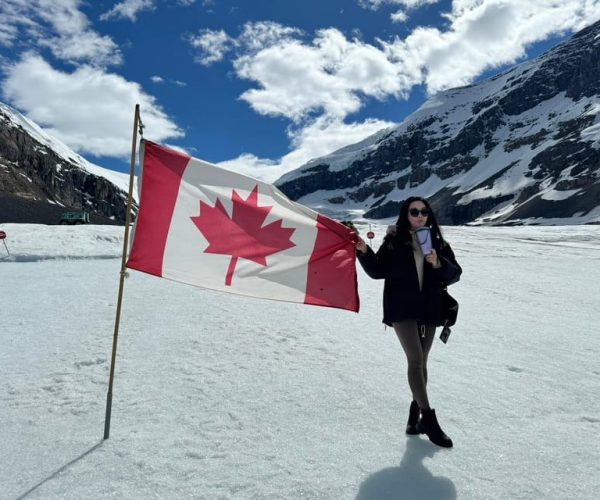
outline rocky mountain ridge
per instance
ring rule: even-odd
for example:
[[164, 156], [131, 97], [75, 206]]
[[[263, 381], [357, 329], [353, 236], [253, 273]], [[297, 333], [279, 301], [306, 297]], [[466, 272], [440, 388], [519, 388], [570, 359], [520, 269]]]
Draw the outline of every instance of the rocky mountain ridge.
[[0, 103], [0, 222], [11, 222], [57, 224], [63, 211], [84, 210], [89, 211], [92, 223], [118, 224], [124, 223], [127, 197], [127, 176], [93, 165], [59, 141], [45, 133], [41, 128], [9, 106]]

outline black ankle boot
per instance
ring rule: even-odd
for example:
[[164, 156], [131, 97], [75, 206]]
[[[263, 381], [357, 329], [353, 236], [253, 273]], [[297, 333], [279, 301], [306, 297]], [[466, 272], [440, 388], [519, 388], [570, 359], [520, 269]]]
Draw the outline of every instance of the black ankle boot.
[[449, 448], [453, 446], [452, 440], [444, 433], [438, 423], [434, 409], [421, 411], [421, 418], [417, 427], [420, 432], [426, 434], [431, 442], [439, 446]]
[[416, 401], [413, 400], [410, 406], [409, 415], [406, 427], [406, 434], [411, 435], [416, 435], [420, 433], [417, 427], [420, 417], [420, 409]]

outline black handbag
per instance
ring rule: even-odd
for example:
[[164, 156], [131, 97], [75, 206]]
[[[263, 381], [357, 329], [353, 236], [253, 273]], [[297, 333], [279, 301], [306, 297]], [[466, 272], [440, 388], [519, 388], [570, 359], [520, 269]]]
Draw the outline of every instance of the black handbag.
[[446, 288], [441, 288], [439, 294], [439, 312], [440, 324], [436, 326], [444, 326], [440, 334], [440, 339], [446, 344], [451, 332], [450, 327], [456, 323], [459, 307], [458, 303], [448, 292]]
[[458, 313], [459, 305], [457, 301], [449, 294], [445, 287], [441, 292], [440, 297], [442, 305], [441, 308], [442, 313], [441, 316], [443, 323], [441, 326], [453, 326], [456, 322]]
[[454, 261], [454, 262], [442, 255], [439, 255], [438, 259], [439, 258], [442, 265], [441, 270], [442, 276], [442, 280], [446, 286], [451, 285], [459, 281], [462, 273], [462, 269], [458, 263]]
[[441, 280], [442, 284], [438, 294], [438, 315], [437, 313], [438, 322], [437, 326], [443, 326], [440, 338], [446, 344], [451, 331], [450, 327], [456, 323], [459, 307], [458, 302], [447, 292], [447, 286], [451, 285], [459, 281], [462, 274], [462, 269], [455, 259], [451, 259], [445, 256], [440, 254], [439, 258], [441, 262]]

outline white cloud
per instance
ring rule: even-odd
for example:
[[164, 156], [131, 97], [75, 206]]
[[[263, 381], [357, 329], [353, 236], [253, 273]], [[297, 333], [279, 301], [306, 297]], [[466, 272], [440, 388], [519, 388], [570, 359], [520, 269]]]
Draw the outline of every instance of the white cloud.
[[390, 15], [390, 19], [395, 23], [402, 23], [408, 20], [408, 16], [404, 11], [400, 10]]
[[30, 53], [7, 69], [6, 79], [2, 82], [4, 95], [16, 107], [25, 112], [27, 116], [39, 124], [48, 132], [61, 140], [78, 152], [104, 156], [128, 158], [131, 146], [131, 129], [135, 104], [140, 104], [143, 121], [148, 131], [152, 131], [152, 140], [161, 141], [165, 139], [183, 137], [183, 133], [156, 102], [155, 98], [144, 92], [137, 83], [127, 81], [123, 77], [89, 66], [82, 66], [72, 73], [62, 72], [54, 69], [38, 55]]
[[205, 29], [201, 30], [198, 35], [189, 38], [189, 43], [200, 52], [195, 60], [206, 67], [222, 60], [227, 53], [234, 50], [238, 53], [254, 54], [270, 46], [280, 44], [294, 36], [303, 33], [299, 29], [288, 27], [269, 21], [262, 21], [258, 22], [249, 22], [244, 25], [241, 33], [237, 39], [230, 37], [225, 31]]
[[290, 130], [288, 133], [293, 150], [278, 160], [262, 159], [250, 154], [245, 154], [235, 159], [219, 163], [224, 168], [235, 171], [269, 182], [273, 182], [286, 173], [303, 165], [312, 159], [326, 155], [345, 146], [358, 142], [383, 129], [394, 125], [394, 123], [371, 119], [361, 123], [354, 123], [348, 124], [339, 119], [321, 116], [307, 125], [295, 130]]
[[241, 35], [235, 42], [236, 46], [247, 52], [256, 52], [271, 46], [280, 44], [291, 39], [295, 36], [304, 33], [300, 29], [289, 27], [270, 21], [249, 22], [244, 25]]
[[377, 10], [384, 5], [401, 6], [409, 10], [416, 9], [426, 5], [434, 4], [439, 2], [439, 0], [358, 0], [359, 5], [364, 8], [367, 8], [373, 10]]
[[377, 10], [382, 4], [386, 3], [386, 0], [358, 0], [358, 3], [361, 7], [373, 10]]
[[133, 22], [136, 22], [138, 13], [147, 10], [155, 10], [154, 0], [125, 0], [115, 5], [111, 9], [100, 16], [100, 20], [108, 20], [112, 18], [121, 19], [128, 19]]
[[[600, 0], [564, 3], [557, 0], [550, 4], [548, 0], [532, 0], [526, 3], [515, 0], [455, 0], [452, 12], [447, 14], [449, 22], [446, 29], [418, 27], [404, 39], [388, 41], [378, 40], [378, 45], [369, 44], [357, 38], [349, 39], [341, 32], [332, 28], [318, 31], [313, 40], [307, 40], [305, 33], [273, 23], [249, 23], [236, 40], [220, 31], [220, 40], [226, 40], [235, 51], [233, 62], [237, 77], [256, 82], [255, 86], [239, 96], [260, 114], [286, 117], [296, 123], [320, 115], [342, 119], [362, 108], [368, 98], [381, 99], [405, 97], [414, 86], [424, 84], [429, 93], [470, 83], [486, 70], [515, 62], [525, 55], [527, 46], [564, 31], [578, 29], [583, 22], [599, 18]], [[432, 1], [399, 0], [394, 3], [414, 8]]]
[[181, 87], [187, 86], [187, 83], [182, 81], [170, 79], [166, 79], [158, 75], [154, 75], [150, 77], [150, 79], [153, 83], [160, 84], [168, 83]]
[[79, 10], [80, 0], [1, 0], [0, 5], [0, 44], [11, 47], [18, 41], [21, 46], [37, 49], [41, 47], [49, 49], [56, 58], [72, 63], [85, 63], [103, 66], [122, 63], [122, 56], [118, 47], [110, 37], [101, 35], [92, 29], [88, 18]]
[[403, 6], [407, 9], [417, 9], [421, 7], [427, 5], [437, 4], [441, 0], [401, 0], [397, 2], [388, 2], [393, 4], [397, 3]]
[[236, 172], [271, 183], [279, 177], [276, 173], [280, 171], [280, 166], [277, 161], [269, 159], [262, 159], [252, 154], [244, 153], [237, 158], [217, 163], [217, 165], [228, 170]]
[[194, 48], [199, 49], [200, 53], [196, 58], [196, 61], [203, 65], [208, 66], [223, 59], [226, 53], [230, 50], [232, 41], [230, 37], [222, 30], [215, 30], [205, 29], [200, 31], [199, 35], [190, 37], [189, 42]]
[[27, 4], [26, 0], [5, 0], [0, 3], [0, 45], [7, 46], [12, 46], [13, 44], [18, 38], [20, 28], [30, 27], [34, 24], [29, 18], [23, 18], [22, 12], [27, 9]]
[[[361, 108], [365, 96], [381, 99], [407, 95], [414, 86], [424, 84], [430, 93], [471, 83], [485, 71], [515, 62], [524, 57], [529, 46], [552, 36], [578, 30], [600, 18], [600, 0], [529, 0], [454, 0], [452, 10], [444, 16], [449, 20], [446, 29], [417, 27], [404, 39], [389, 41], [378, 40], [379, 47], [348, 38], [333, 29], [321, 31], [313, 41], [308, 43], [298, 40], [286, 40], [255, 53], [251, 52], [236, 59], [234, 65], [240, 77], [256, 81], [259, 85], [241, 95], [259, 113], [285, 116], [298, 121], [314, 111], [342, 117]], [[362, 4], [377, 8], [384, 4], [402, 5], [406, 8], [416, 8], [434, 0], [373, 0]], [[403, 12], [399, 12], [397, 20], [404, 20]], [[336, 66], [337, 60], [343, 60], [343, 66]]]
[[346, 123], [339, 119], [326, 116], [322, 116], [295, 132], [290, 132], [291, 144], [296, 149], [284, 157], [283, 167], [288, 171], [302, 165], [310, 160], [333, 152], [341, 148], [360, 141], [383, 129], [397, 125], [392, 122], [375, 119], [368, 119], [363, 122]]
[[122, 63], [122, 57], [120, 51], [110, 37], [106, 36], [101, 36], [94, 32], [90, 31], [63, 35], [45, 40], [40, 40], [39, 46], [49, 48], [56, 58], [72, 63], [85, 63], [92, 64], [96, 66], [119, 65]]
[[303, 44], [300, 40], [287, 39], [253, 54], [238, 57], [233, 63], [239, 77], [259, 82], [259, 87], [245, 92], [240, 98], [246, 101], [259, 113], [276, 116], [284, 116], [296, 121], [304, 119], [311, 112], [322, 112], [330, 116], [343, 117], [360, 109], [362, 105], [361, 96], [369, 96], [381, 99], [389, 95], [399, 95], [401, 90], [398, 69], [386, 56], [382, 50], [358, 40], [348, 41], [341, 32], [333, 28], [319, 31], [311, 44]]
[[524, 2], [517, 0], [454, 0], [453, 11], [446, 15], [450, 26], [444, 31], [434, 28], [417, 28], [404, 40], [398, 39], [391, 43], [382, 42], [389, 57], [397, 62], [406, 76], [408, 85], [415, 85], [424, 82], [430, 93], [470, 83], [485, 71], [504, 65], [514, 63], [525, 56], [527, 47], [555, 35], [580, 29], [600, 18], [600, 0], [565, 1], [561, 0], [531, 0]]

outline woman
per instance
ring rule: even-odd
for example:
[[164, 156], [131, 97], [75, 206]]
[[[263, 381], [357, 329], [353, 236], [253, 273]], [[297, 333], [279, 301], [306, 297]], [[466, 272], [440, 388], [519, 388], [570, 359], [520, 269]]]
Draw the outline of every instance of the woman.
[[[410, 197], [402, 203], [396, 226], [392, 226], [376, 254], [359, 236], [357, 244], [357, 253], [360, 263], [371, 278], [385, 280], [383, 297], [384, 323], [393, 328], [407, 357], [409, 385], [413, 396], [406, 430], [407, 434], [425, 433], [433, 443], [443, 447], [452, 447], [452, 441], [442, 430], [436, 418], [435, 410], [431, 408], [426, 389], [427, 379], [427, 358], [433, 342], [436, 326], [442, 325], [439, 292], [446, 286], [457, 281], [462, 271], [450, 246], [443, 238], [435, 217], [427, 200], [420, 197]], [[415, 231], [425, 226], [430, 228], [432, 251], [424, 256]]]

